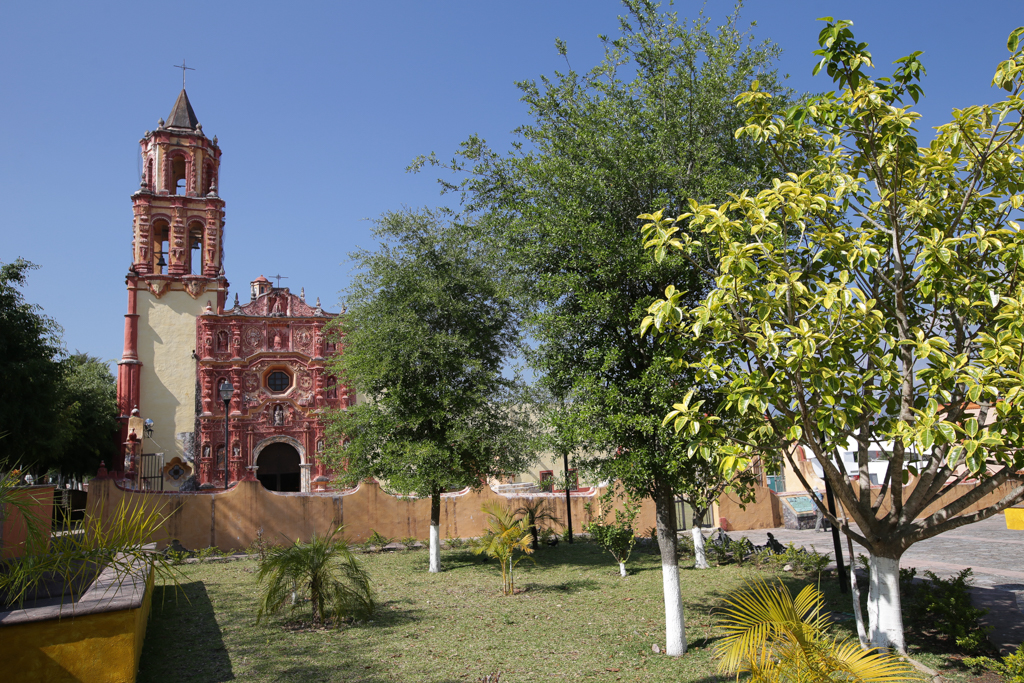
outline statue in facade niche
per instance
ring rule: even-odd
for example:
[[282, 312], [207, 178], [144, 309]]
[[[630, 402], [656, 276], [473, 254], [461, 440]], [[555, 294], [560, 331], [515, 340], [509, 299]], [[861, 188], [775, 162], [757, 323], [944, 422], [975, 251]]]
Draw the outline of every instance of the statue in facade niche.
[[273, 413], [273, 426], [284, 426], [284, 410], [282, 405], [279, 404], [275, 406]]
[[232, 455], [233, 459], [240, 459], [240, 445], [236, 442], [233, 446]]

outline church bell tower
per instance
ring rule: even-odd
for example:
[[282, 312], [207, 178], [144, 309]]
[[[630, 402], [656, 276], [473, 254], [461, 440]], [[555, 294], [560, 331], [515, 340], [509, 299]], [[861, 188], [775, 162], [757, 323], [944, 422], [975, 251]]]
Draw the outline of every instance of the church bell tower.
[[[117, 391], [120, 416], [128, 416], [137, 405], [141, 415], [154, 421], [154, 432], [145, 445], [146, 452], [163, 452], [167, 463], [176, 456], [185, 461], [192, 461], [192, 438], [196, 417], [196, 367], [194, 359], [196, 320], [208, 304], [223, 313], [228, 286], [223, 265], [224, 203], [217, 190], [221, 152], [216, 139], [207, 139], [183, 88], [166, 122], [161, 118], [155, 130], [146, 132], [140, 142], [143, 172], [139, 189], [132, 195], [133, 213], [132, 265], [126, 277], [128, 296], [123, 356], [119, 364]], [[121, 442], [126, 439], [127, 421], [123, 421]]]

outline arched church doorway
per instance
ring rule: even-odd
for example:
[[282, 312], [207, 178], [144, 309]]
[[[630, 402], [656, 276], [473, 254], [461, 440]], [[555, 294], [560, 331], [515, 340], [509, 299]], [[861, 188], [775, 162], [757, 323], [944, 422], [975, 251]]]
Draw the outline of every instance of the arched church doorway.
[[278, 442], [269, 444], [258, 454], [256, 463], [258, 480], [267, 490], [282, 492], [299, 492], [301, 488], [300, 466], [301, 458], [296, 448], [287, 443]]

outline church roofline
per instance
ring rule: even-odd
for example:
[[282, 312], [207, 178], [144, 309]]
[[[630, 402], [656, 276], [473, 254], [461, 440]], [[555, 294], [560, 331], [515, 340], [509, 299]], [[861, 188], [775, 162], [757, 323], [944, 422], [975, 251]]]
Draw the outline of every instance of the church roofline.
[[188, 98], [187, 93], [183, 87], [164, 126], [165, 128], [189, 130], [202, 134], [202, 128]]

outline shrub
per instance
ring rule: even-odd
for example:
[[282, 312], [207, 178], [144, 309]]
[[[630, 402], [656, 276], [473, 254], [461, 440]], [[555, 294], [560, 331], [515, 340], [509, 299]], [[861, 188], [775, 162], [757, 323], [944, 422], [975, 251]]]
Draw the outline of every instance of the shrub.
[[610, 553], [619, 565], [621, 576], [626, 577], [625, 564], [628, 560], [635, 545], [636, 538], [632, 527], [639, 514], [639, 505], [626, 498], [623, 502], [623, 507], [615, 512], [615, 522], [606, 521], [608, 512], [612, 506], [613, 498], [610, 492], [603, 495], [600, 502], [604, 513], [600, 517], [594, 516], [589, 502], [585, 507], [588, 515], [594, 520], [586, 524], [583, 528], [599, 546]]
[[918, 606], [926, 613], [928, 620], [940, 633], [953, 640], [959, 648], [967, 652], [976, 652], [986, 647], [988, 627], [981, 627], [977, 620], [988, 611], [973, 606], [968, 589], [971, 582], [973, 573], [970, 568], [966, 568], [950, 579], [943, 579], [930, 571], [923, 572], [931, 583], [929, 590], [919, 592]]
[[375, 547], [378, 552], [383, 551], [384, 547], [394, 540], [381, 534], [375, 530], [371, 529], [370, 537], [361, 545], [364, 550], [368, 550], [372, 547]]
[[204, 548], [196, 552], [196, 556], [200, 562], [210, 559], [220, 557], [224, 554], [220, 550], [217, 546], [209, 546], [211, 547]]
[[260, 604], [256, 620], [258, 624], [265, 615], [280, 611], [296, 592], [307, 593], [312, 610], [312, 622], [315, 627], [321, 626], [327, 616], [328, 606], [337, 620], [345, 617], [362, 618], [370, 616], [375, 608], [375, 600], [369, 577], [356, 560], [343, 537], [337, 538], [344, 528], [340, 527], [325, 535], [314, 534], [308, 544], [297, 541], [289, 546], [269, 548], [265, 559], [259, 563], [257, 582], [261, 587]]
[[813, 574], [819, 579], [832, 559], [830, 553], [819, 553], [813, 550], [806, 552], [800, 555], [798, 562], [802, 572]]
[[250, 555], [255, 555], [259, 561], [265, 560], [268, 546], [264, 538], [264, 530], [262, 526], [257, 529], [255, 538], [253, 541], [248, 547], [246, 552]]
[[165, 556], [169, 564], [174, 565], [181, 565], [190, 557], [190, 553], [183, 551], [177, 551], [169, 549], [165, 552]]
[[447, 548], [452, 550], [459, 549], [466, 547], [468, 544], [464, 539], [457, 537], [453, 537], [445, 540], [445, 544]]
[[1024, 683], [1024, 643], [1018, 647], [1016, 651], [1006, 656], [1000, 661], [985, 656], [977, 657], [965, 657], [961, 662], [974, 669], [988, 669], [999, 673], [1003, 678], [1005, 683]]

